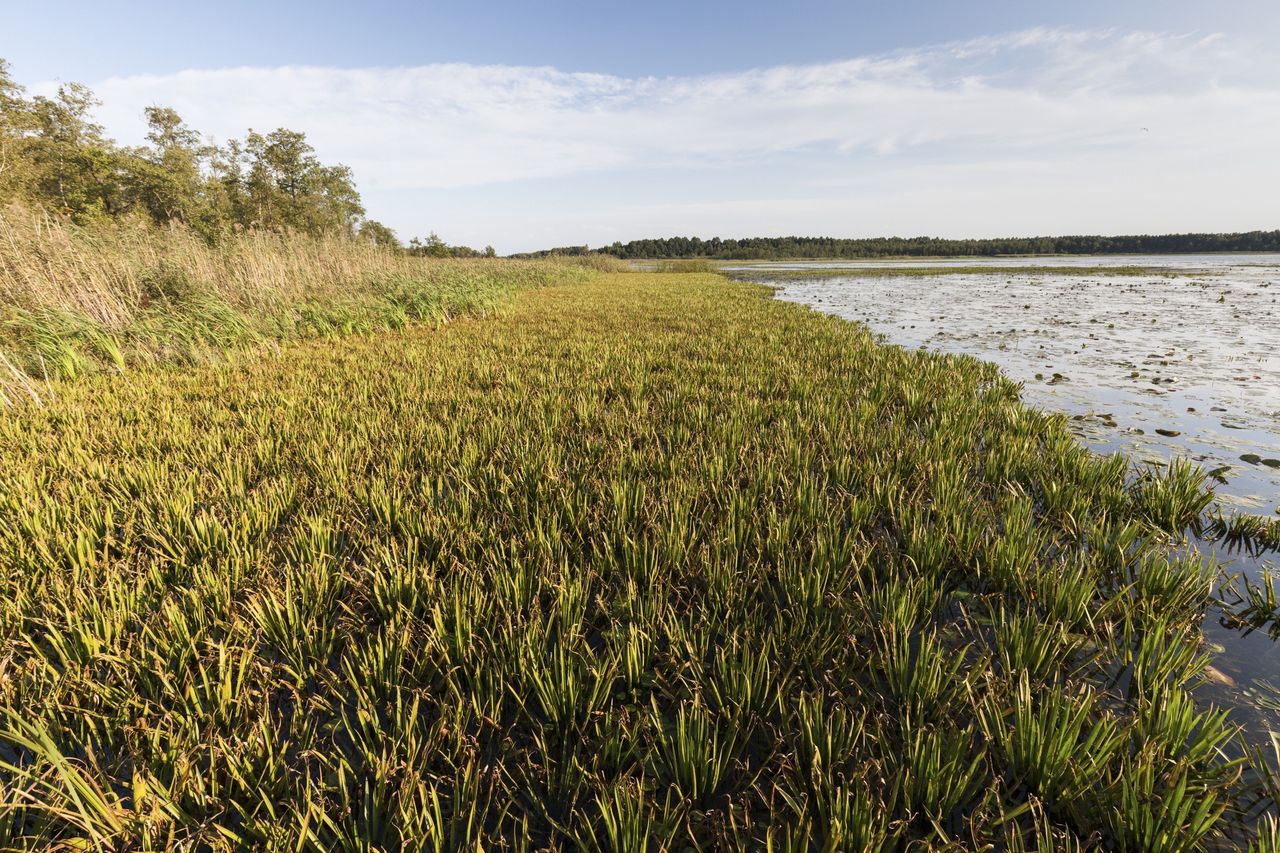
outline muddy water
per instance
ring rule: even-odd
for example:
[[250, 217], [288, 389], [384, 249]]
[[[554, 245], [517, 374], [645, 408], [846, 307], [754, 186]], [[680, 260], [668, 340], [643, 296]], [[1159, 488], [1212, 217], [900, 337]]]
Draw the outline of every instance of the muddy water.
[[[807, 277], [784, 281], [760, 276], [779, 288], [777, 297], [864, 323], [895, 344], [977, 356], [997, 363], [1008, 376], [1024, 384], [1023, 399], [1030, 404], [1067, 414], [1076, 435], [1098, 452], [1124, 451], [1137, 460], [1161, 463], [1175, 456], [1193, 459], [1212, 474], [1216, 497], [1225, 507], [1267, 516], [1280, 511], [1280, 256], [1234, 256], [1018, 259], [836, 264], [757, 265], [736, 272], [747, 279], [756, 271], [804, 270]], [[1222, 612], [1213, 611], [1205, 623], [1207, 646], [1214, 656], [1213, 678], [1202, 690], [1204, 697], [1230, 708], [1252, 742], [1265, 744], [1269, 731], [1280, 731], [1280, 646], [1264, 631], [1239, 631]], [[1195, 545], [1223, 563], [1227, 571], [1253, 576], [1280, 568], [1276, 554], [1237, 554], [1201, 541]], [[937, 267], [937, 274], [907, 277], [868, 274], [868, 266]], [[1090, 267], [1148, 268], [1143, 275], [1113, 275]], [[946, 273], [947, 267], [989, 267], [989, 271]], [[1001, 270], [1001, 267], [1045, 266], [1046, 271]]]

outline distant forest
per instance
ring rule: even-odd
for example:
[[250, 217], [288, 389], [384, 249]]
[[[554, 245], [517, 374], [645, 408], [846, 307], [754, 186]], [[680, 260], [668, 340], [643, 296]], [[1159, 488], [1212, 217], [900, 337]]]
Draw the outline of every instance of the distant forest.
[[848, 258], [1065, 254], [1070, 255], [1109, 254], [1163, 254], [1223, 252], [1280, 252], [1280, 230], [1239, 233], [1196, 233], [1159, 235], [1034, 237], [955, 240], [929, 237], [843, 239], [823, 237], [790, 237], [733, 239], [682, 237], [637, 240], [591, 249], [585, 246], [561, 247], [530, 255], [604, 253], [623, 259], [679, 259], [698, 258], [736, 260], [787, 258]]

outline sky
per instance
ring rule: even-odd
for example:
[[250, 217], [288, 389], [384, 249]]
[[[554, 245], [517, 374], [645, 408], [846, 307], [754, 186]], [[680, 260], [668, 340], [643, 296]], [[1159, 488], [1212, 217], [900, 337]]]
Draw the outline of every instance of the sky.
[[30, 91], [50, 94], [61, 80], [87, 83], [102, 101], [97, 119], [123, 144], [142, 141], [144, 106], [165, 104], [217, 141], [283, 126], [305, 132], [323, 160], [351, 165], [370, 216], [392, 226], [402, 239], [435, 231], [451, 243], [495, 247], [502, 253], [672, 235], [733, 237], [782, 235], [967, 237], [1272, 229], [1280, 227], [1280, 4], [1272, 0], [1114, 0], [957, 2], [953, 0], [758, 3], [744, 2], [366, 2], [45, 2], [0, 0], [0, 54]]

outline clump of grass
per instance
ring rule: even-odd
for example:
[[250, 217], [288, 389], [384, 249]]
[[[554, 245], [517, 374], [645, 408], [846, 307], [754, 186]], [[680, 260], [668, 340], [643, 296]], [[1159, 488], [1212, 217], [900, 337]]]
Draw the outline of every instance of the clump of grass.
[[[441, 326], [284, 344], [285, 357], [133, 371], [127, 381], [93, 370], [0, 425], [0, 848], [13, 849], [678, 849], [1201, 849], [1256, 835], [1245, 811], [1258, 794], [1230, 754], [1239, 736], [1224, 714], [1191, 698], [1206, 664], [1200, 626], [1215, 567], [1170, 554], [1170, 534], [1202, 499], [1189, 472], [1126, 479], [1126, 461], [1096, 458], [1071, 439], [1063, 420], [1020, 406], [1016, 387], [980, 361], [882, 347], [863, 327], [769, 300], [766, 289], [701, 275], [619, 274], [515, 293], [500, 313]], [[188, 300], [183, 282], [165, 280], [156, 299]], [[404, 315], [453, 310], [434, 297]]]
[[1258, 554], [1268, 551], [1280, 551], [1280, 518], [1269, 518], [1257, 515], [1237, 512], [1224, 515], [1220, 509], [1209, 516], [1204, 535], [1208, 538], [1226, 543], [1230, 547]]
[[713, 273], [718, 270], [718, 266], [715, 262], [705, 259], [666, 259], [653, 262], [652, 272], [663, 273]]
[[1235, 624], [1257, 630], [1264, 630], [1274, 637], [1280, 637], [1280, 581], [1270, 569], [1264, 568], [1258, 578], [1240, 577], [1221, 591], [1224, 606]]
[[584, 254], [553, 254], [546, 256], [548, 260], [564, 265], [581, 267], [600, 272], [615, 273], [628, 271], [632, 269], [631, 265], [626, 262], [611, 255], [596, 253], [588, 253]]
[[1153, 466], [1142, 472], [1132, 493], [1135, 508], [1151, 522], [1174, 534], [1178, 534], [1190, 527], [1198, 527], [1205, 512], [1213, 501], [1213, 492], [1205, 488], [1206, 475], [1200, 467], [1185, 459], [1175, 458], [1167, 466]]
[[1042, 694], [1033, 693], [1031, 680], [1024, 675], [1019, 677], [1013, 692], [1007, 699], [991, 693], [982, 717], [984, 732], [998, 754], [1012, 787], [1025, 790], [1039, 802], [1079, 819], [1084, 817], [1091, 801], [1100, 798], [1107, 768], [1115, 762], [1123, 743], [1116, 717], [1103, 711], [1097, 693], [1085, 688], [1065, 689], [1061, 684]]

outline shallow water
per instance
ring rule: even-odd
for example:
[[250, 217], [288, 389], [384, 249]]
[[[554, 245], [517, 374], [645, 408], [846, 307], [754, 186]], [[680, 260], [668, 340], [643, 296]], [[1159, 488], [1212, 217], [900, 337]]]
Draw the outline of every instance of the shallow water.
[[[1220, 502], [1265, 515], [1280, 510], [1280, 256], [1194, 256], [1169, 258], [1154, 257], [1018, 259], [899, 262], [898, 266], [992, 266], [992, 272], [913, 277], [858, 275], [870, 262], [843, 267], [815, 263], [809, 268], [830, 269], [833, 276], [782, 282], [777, 296], [867, 324], [896, 344], [978, 356], [996, 362], [1009, 377], [1024, 383], [1023, 398], [1031, 404], [1067, 413], [1077, 434], [1103, 453], [1122, 449], [1140, 460], [1163, 461], [1174, 455], [1188, 457], [1213, 472]], [[1091, 274], [1089, 266], [1160, 267], [1146, 276]], [[1055, 268], [1049, 273], [1002, 273], [1000, 266]], [[750, 269], [796, 269], [802, 265], [762, 265]]]
[[[1161, 463], [1175, 456], [1190, 458], [1212, 473], [1216, 497], [1223, 506], [1262, 515], [1280, 512], [1280, 255], [971, 259], [881, 262], [762, 264], [737, 269], [738, 276], [790, 270], [829, 270], [831, 275], [776, 282], [779, 298], [864, 323], [894, 344], [977, 356], [998, 364], [1007, 376], [1023, 384], [1023, 399], [1034, 406], [1066, 413], [1077, 436], [1098, 452], [1124, 451], [1137, 460]], [[1207, 642], [1214, 655], [1214, 678], [1202, 691], [1205, 697], [1228, 707], [1254, 743], [1265, 743], [1268, 731], [1280, 731], [1280, 647], [1263, 631], [1243, 631], [1231, 626], [1222, 612], [1212, 612], [1204, 625]], [[1253, 577], [1277, 565], [1276, 555], [1246, 555], [1201, 542], [1196, 545], [1232, 571]], [[864, 271], [876, 267], [990, 267], [990, 272], [878, 277]], [[1090, 267], [1145, 267], [1149, 274], [1117, 276]], [[1000, 268], [1042, 266], [1050, 271], [1029, 273]]]

